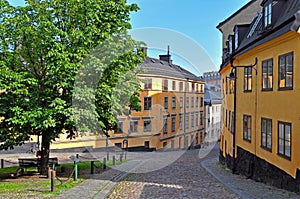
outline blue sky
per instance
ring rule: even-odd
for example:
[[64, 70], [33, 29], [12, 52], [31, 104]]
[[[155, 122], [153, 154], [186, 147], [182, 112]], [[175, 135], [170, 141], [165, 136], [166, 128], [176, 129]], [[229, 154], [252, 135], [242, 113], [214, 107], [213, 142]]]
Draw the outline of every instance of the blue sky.
[[[166, 53], [167, 46], [170, 45], [173, 62], [182, 66], [199, 75], [208, 70], [218, 70], [221, 63], [221, 32], [215, 28], [220, 22], [224, 20], [251, 0], [128, 0], [128, 3], [137, 3], [140, 8], [138, 12], [131, 14], [131, 22], [133, 30], [143, 29], [145, 31], [139, 32], [137, 37], [133, 34], [134, 39], [146, 41], [149, 47], [149, 55], [158, 59], [158, 54]], [[8, 0], [12, 5], [22, 5], [24, 0]], [[189, 48], [188, 45], [195, 46], [195, 42], [201, 49]], [[183, 43], [187, 45], [184, 48], [184, 52], [179, 50]], [[172, 31], [171, 35], [172, 39], [167, 36], [168, 31]], [[161, 43], [159, 48], [152, 43]], [[148, 34], [144, 34], [150, 26], [151, 28]], [[153, 32], [153, 28], [160, 28]], [[204, 54], [209, 58], [204, 58]], [[179, 40], [178, 38], [184, 38]]]
[[[137, 3], [141, 7], [139, 11], [131, 15], [131, 21], [133, 29], [149, 27], [154, 27], [165, 28], [171, 30], [173, 30], [190, 38], [199, 44], [208, 55], [213, 63], [214, 67], [206, 60], [196, 63], [199, 68], [200, 65], [200, 73], [210, 69], [214, 70], [218, 70], [221, 63], [221, 55], [222, 49], [221, 44], [222, 36], [216, 26], [244, 5], [250, 1], [248, 0], [129, 0], [130, 3]], [[174, 59], [174, 63], [178, 62], [178, 64], [184, 63], [179, 60]], [[154, 52], [150, 56], [156, 56]], [[156, 40], [160, 40], [159, 35]], [[171, 55], [172, 53], [172, 45], [171, 47]], [[192, 49], [189, 53], [193, 53]], [[166, 45], [165, 49], [167, 49]]]

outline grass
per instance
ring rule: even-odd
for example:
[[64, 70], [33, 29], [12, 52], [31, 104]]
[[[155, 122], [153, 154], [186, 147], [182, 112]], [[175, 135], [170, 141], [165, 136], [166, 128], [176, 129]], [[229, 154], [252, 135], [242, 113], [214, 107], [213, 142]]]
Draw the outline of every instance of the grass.
[[[59, 180], [56, 180], [56, 191], [51, 193], [51, 186], [50, 179], [45, 179], [37, 177], [19, 178], [0, 181], [0, 198], [21, 198], [19, 197], [25, 198], [33, 196], [38, 198], [49, 197], [54, 194], [59, 194], [62, 190], [67, 190], [81, 183], [84, 179], [79, 177], [81, 172], [84, 176], [84, 173], [90, 173], [91, 165], [91, 161], [85, 162], [78, 162], [79, 179], [75, 182], [72, 178], [66, 181], [62, 184]], [[0, 174], [4, 176], [10, 176], [10, 174], [15, 173], [19, 167], [17, 166], [11, 166], [13, 167], [0, 168]], [[99, 173], [99, 172], [103, 171], [103, 165], [101, 161], [94, 161], [95, 167], [95, 173]], [[59, 170], [63, 166], [69, 169], [73, 169], [75, 163], [65, 163], [60, 165], [55, 169]], [[31, 168], [26, 168], [25, 173], [30, 173], [37, 172], [37, 167], [29, 167]], [[107, 161], [106, 164], [109, 167], [113, 165], [113, 161]], [[115, 164], [118, 165], [123, 163], [119, 161], [115, 161]], [[124, 159], [123, 162], [127, 162]]]
[[[0, 175], [3, 174], [7, 174], [16, 173], [16, 172], [19, 167], [20, 166], [14, 166], [10, 167], [2, 168], [0, 170]], [[26, 168], [26, 172], [30, 172], [37, 171], [37, 168], [35, 167], [28, 167], [30, 168]]]

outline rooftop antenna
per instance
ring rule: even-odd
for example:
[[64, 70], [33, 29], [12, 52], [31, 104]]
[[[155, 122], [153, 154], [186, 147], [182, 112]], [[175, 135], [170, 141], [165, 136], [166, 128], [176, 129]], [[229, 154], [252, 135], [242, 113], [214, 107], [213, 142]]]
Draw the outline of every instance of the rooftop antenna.
[[170, 55], [170, 46], [168, 44], [168, 50], [167, 55]]

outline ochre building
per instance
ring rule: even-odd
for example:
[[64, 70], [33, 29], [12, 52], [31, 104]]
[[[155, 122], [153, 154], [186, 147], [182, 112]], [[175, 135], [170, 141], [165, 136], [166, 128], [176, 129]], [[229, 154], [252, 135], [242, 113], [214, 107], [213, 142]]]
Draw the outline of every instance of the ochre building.
[[[250, 23], [238, 22], [232, 26], [232, 32], [222, 38], [227, 38], [223, 51], [223, 58], [221, 68], [223, 101], [222, 102], [222, 114], [223, 122], [220, 147], [220, 161], [235, 172], [265, 183], [297, 192], [300, 191], [300, 104], [300, 47], [299, 20], [295, 16], [299, 15], [300, 5], [300, 0], [264, 0], [259, 2], [261, 7], [261, 12], [254, 13]], [[248, 5], [259, 1], [251, 1]], [[238, 12], [243, 13], [243, 8]], [[222, 26], [217, 27], [222, 31]]]

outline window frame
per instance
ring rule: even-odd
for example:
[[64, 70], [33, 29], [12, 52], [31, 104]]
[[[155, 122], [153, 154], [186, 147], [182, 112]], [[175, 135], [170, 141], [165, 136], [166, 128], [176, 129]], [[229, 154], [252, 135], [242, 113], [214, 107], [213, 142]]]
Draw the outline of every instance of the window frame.
[[[273, 58], [272, 58], [270, 59], [269, 59], [262, 61], [262, 91], [272, 91], [273, 89], [274, 75], [273, 73], [274, 69], [274, 65]], [[267, 78], [268, 81], [267, 86], [264, 86], [264, 83]], [[266, 76], [264, 73], [264, 69], [266, 66]], [[270, 71], [271, 68], [271, 73]], [[270, 80], [271, 77], [271, 82]]]
[[172, 99], [172, 109], [176, 109], [176, 96], [173, 96]]
[[144, 97], [144, 110], [152, 110], [152, 97]]
[[252, 134], [252, 117], [249, 115], [243, 115], [243, 140], [250, 142], [251, 142]]
[[164, 80], [163, 83], [163, 91], [168, 91], [168, 80]]
[[165, 96], [164, 99], [164, 108], [165, 110], [168, 109], [168, 96]]
[[176, 130], [176, 115], [172, 115], [171, 118], [171, 132], [175, 132]]
[[271, 2], [269, 3], [266, 5], [265, 4], [264, 11], [264, 26], [265, 28], [271, 26], [272, 24], [272, 11], [273, 13], [272, 9], [272, 5], [273, 3]]
[[[293, 90], [294, 82], [294, 52], [291, 52], [278, 56], [278, 90]], [[286, 70], [287, 68], [287, 63], [286, 63], [288, 56], [292, 56], [292, 77], [291, 84], [293, 85], [289, 86], [286, 86], [287, 79], [286, 75], [289, 71]], [[285, 60], [284, 67], [285, 69], [284, 74], [285, 72], [285, 80], [284, 82], [285, 86], [283, 87], [279, 86], [281, 85], [280, 80], [281, 82], [281, 58], [284, 58]]]
[[[152, 130], [152, 120], [150, 119], [143, 119], [143, 132], [151, 132]], [[145, 123], [148, 122], [150, 123], [148, 124], [149, 126], [146, 130], [145, 127]]]
[[164, 116], [163, 121], [164, 119], [163, 132], [165, 134], [169, 133], [168, 132], [168, 116]]
[[[272, 138], [273, 134], [272, 119], [266, 118], [261, 118], [261, 146], [262, 148], [267, 150], [271, 152], [272, 152]], [[265, 130], [263, 123], [265, 120]], [[270, 144], [270, 145], [268, 144], [269, 142]], [[271, 128], [268, 128], [269, 127]]]
[[138, 131], [138, 127], [139, 121], [137, 120], [130, 120], [129, 128], [131, 133], [139, 132]]
[[[280, 156], [289, 160], [291, 160], [292, 154], [292, 123], [280, 121], [278, 121], [278, 145], [277, 154]], [[282, 124], [284, 128], [283, 128], [284, 130], [283, 135], [285, 136], [282, 138], [280, 138], [280, 124]], [[290, 142], [289, 149], [290, 149], [289, 152], [290, 152], [288, 156], [286, 153], [286, 141], [288, 141]], [[289, 140], [286, 139], [286, 126], [289, 126], [289, 131], [290, 129], [289, 136]], [[283, 140], [283, 153], [280, 152], [280, 140]]]
[[244, 92], [252, 92], [252, 67], [250, 66], [246, 67], [244, 67]]
[[152, 90], [152, 79], [150, 78], [145, 78], [144, 81], [145, 81], [144, 84], [144, 90]]

